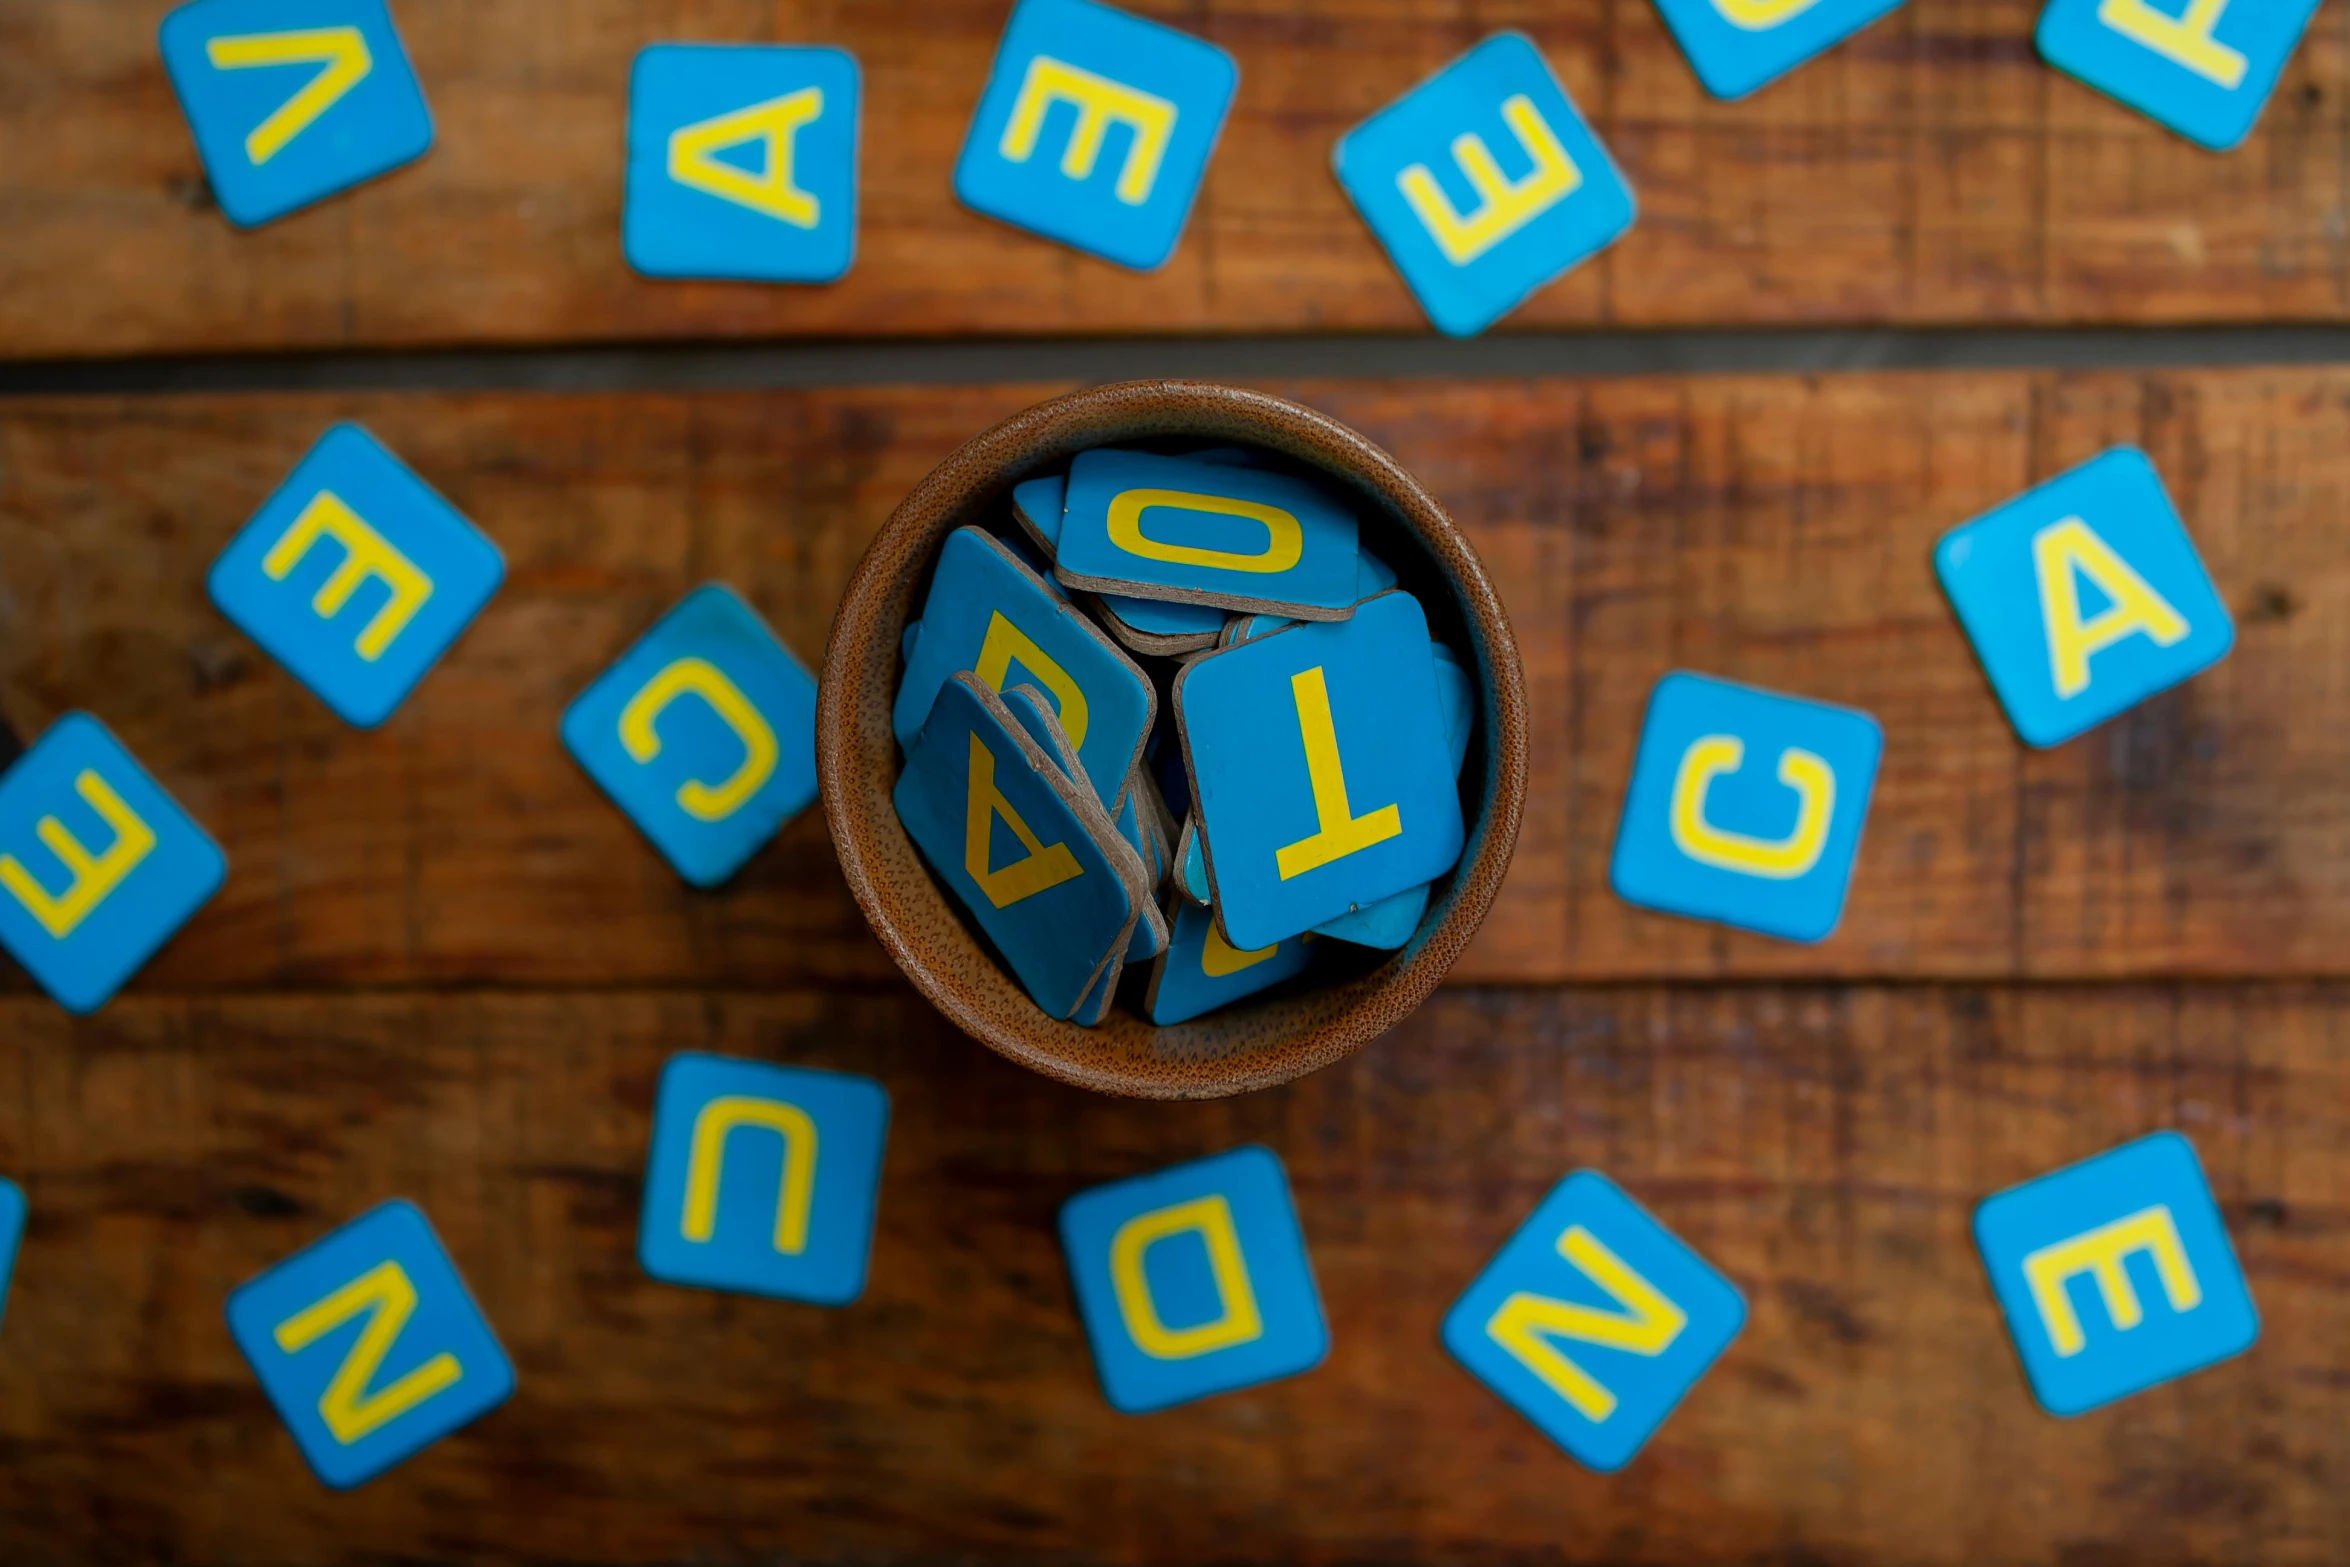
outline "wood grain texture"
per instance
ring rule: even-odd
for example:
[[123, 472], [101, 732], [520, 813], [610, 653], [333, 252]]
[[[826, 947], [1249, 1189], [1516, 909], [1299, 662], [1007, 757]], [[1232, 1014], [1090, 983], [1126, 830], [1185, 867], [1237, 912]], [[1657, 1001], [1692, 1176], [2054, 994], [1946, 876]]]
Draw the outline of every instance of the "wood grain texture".
[[[1641, 220], [1623, 245], [1538, 295], [1513, 325], [2335, 320], [2350, 312], [2350, 230], [2344, 206], [2349, 20], [2322, 10], [2252, 140], [2225, 157], [2206, 153], [2043, 65], [2030, 42], [2039, 0], [1920, 0], [1740, 105], [1707, 98], [1650, 5], [1609, 0], [1138, 0], [1134, 7], [1227, 47], [1243, 73], [1235, 110], [1180, 251], [1161, 273], [1138, 276], [964, 212], [951, 197], [951, 169], [1009, 6], [991, 0], [402, 0], [396, 12], [437, 120], [438, 142], [423, 163], [259, 232], [237, 233], [216, 212], [154, 43], [167, 0], [7, 0], [0, 16], [0, 355], [26, 357], [336, 346], [805, 335], [1423, 330], [1424, 319], [1329, 175], [1330, 149], [1343, 131], [1491, 31], [1516, 27], [1534, 36], [1637, 188]], [[646, 282], [627, 271], [618, 243], [627, 68], [638, 48], [670, 39], [839, 43], [859, 55], [866, 83], [861, 225], [856, 269], [839, 287], [813, 288]]]
[[[1132, 1105], [1050, 1085], [953, 1034], [912, 994], [507, 995], [132, 1000], [79, 1024], [38, 1003], [0, 1003], [0, 1162], [26, 1185], [33, 1215], [0, 1337], [0, 1555], [12, 1562], [467, 1560], [630, 1563], [800, 1560], [1858, 1562], [2338, 1561], [2350, 1536], [2350, 1343], [2339, 1330], [2350, 1225], [2350, 993], [2338, 988], [1443, 992], [1392, 1037], [1298, 1085], [1216, 1105]], [[2250, 1355], [2076, 1421], [2049, 1419], [2030, 1400], [1968, 1237], [1972, 1206], [1992, 1190], [2163, 1125], [2195, 1140], [2225, 1212], [2264, 1322]], [[1442, 1312], [1554, 1181], [1577, 1166], [1606, 1170], [1743, 1288], [1750, 1325], [1638, 1461], [1614, 1478], [1584, 1472], [1447, 1358], [1435, 1337]], [[1142, 1418], [1114, 1414], [1099, 1395], [1053, 1232], [1058, 1204], [1084, 1186], [1255, 1141], [1287, 1161], [1333, 1334], [1328, 1362], [1305, 1376]], [[881, 1078], [894, 1102], [870, 1285], [855, 1306], [832, 1310], [659, 1286], [634, 1259], [651, 1094], [662, 1061], [685, 1047], [844, 1068]], [[355, 1494], [314, 1484], [224, 1331], [226, 1291], [348, 1216], [395, 1193], [426, 1208], [520, 1368], [513, 1402]]]
[[[1741, 976], [2327, 976], [2350, 968], [2350, 560], [2340, 546], [2350, 498], [2350, 373], [2235, 372], [2147, 376], [2005, 375], [1274, 386], [1385, 443], [1459, 520], [1501, 592], [1519, 640], [1535, 722], [1530, 800], [1510, 881], [1457, 978], [1524, 981]], [[69, 708], [95, 709], [224, 843], [229, 883], [138, 982], [161, 990], [444, 982], [728, 985], [877, 980], [893, 973], [841, 885], [821, 820], [805, 816], [719, 893], [686, 889], [570, 761], [556, 734], [563, 706], [665, 608], [699, 580], [733, 582], [810, 662], [864, 543], [908, 487], [958, 443], [1050, 389], [1000, 387], [722, 395], [271, 397], [0, 402], [0, 710], [29, 735]], [[2218, 668], [2062, 749], [2033, 753], [2014, 739], [1930, 573], [1930, 544], [1946, 529], [2117, 440], [2151, 452], [2239, 623], [2238, 647]], [[1655, 679], [1682, 667], [1868, 709], [1885, 724], [1888, 747], [1843, 927], [1812, 948], [1633, 910], [1608, 890], [1606, 868], [1642, 711]], [[360, 417], [501, 543], [510, 567], [502, 593], [391, 723], [370, 734], [346, 728], [212, 610], [202, 588], [209, 562], [330, 420]]]

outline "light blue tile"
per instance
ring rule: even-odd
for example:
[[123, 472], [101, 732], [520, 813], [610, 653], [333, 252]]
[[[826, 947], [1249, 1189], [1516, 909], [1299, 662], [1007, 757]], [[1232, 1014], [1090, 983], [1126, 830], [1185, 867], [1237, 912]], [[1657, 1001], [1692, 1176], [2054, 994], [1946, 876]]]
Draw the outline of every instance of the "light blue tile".
[[1882, 748], [1882, 730], [1869, 714], [1680, 671], [1660, 680], [1648, 707], [1615, 846], [1610, 878], [1618, 895], [1635, 904], [1798, 941], [1822, 941], [1833, 931], [1843, 911]]
[[667, 1282], [838, 1306], [854, 1301], [865, 1287], [890, 1106], [882, 1084], [859, 1076], [688, 1052], [671, 1056], [660, 1077], [640, 1224], [639, 1255], [647, 1274]]
[[[1315, 934], [1384, 950], [1395, 950], [1407, 945], [1418, 930], [1431, 897], [1432, 884], [1425, 884], [1402, 891], [1315, 927]], [[1457, 783], [1474, 718], [1474, 685], [1455, 655], [1438, 642], [1430, 644], [1449, 759]]]
[[952, 532], [941, 550], [921, 617], [924, 628], [894, 702], [892, 727], [901, 747], [912, 743], [943, 686], [956, 672], [973, 671], [995, 691], [1020, 682], [1034, 683], [1053, 696], [1096, 798], [1107, 807], [1137, 763], [1157, 710], [1156, 688], [1127, 655], [1014, 556], [1008, 546], [974, 526]]
[[1622, 236], [1635, 221], [1634, 195], [1530, 39], [1515, 33], [1495, 34], [1347, 134], [1334, 150], [1336, 176], [1437, 328], [1450, 335], [1475, 336], [1538, 289]]
[[432, 119], [389, 11], [382, 0], [199, 0], [169, 13], [159, 30], [162, 58], [223, 214], [242, 227], [265, 223], [421, 157], [433, 141]]
[[631, 266], [644, 276], [810, 283], [830, 282], [846, 274], [854, 258], [860, 118], [860, 75], [856, 58], [837, 47], [657, 44], [639, 53], [631, 76], [623, 247]]
[[1037, 1005], [1051, 1017], [1068, 1018], [1092, 990], [1103, 963], [1122, 955], [1138, 913], [1133, 894], [1077, 806], [1086, 797], [1066, 781], [1054, 788], [1060, 770], [1017, 726], [1000, 698], [966, 669], [944, 684], [911, 746], [892, 796], [901, 823], [934, 872], [964, 906]]
[[1199, 659], [1180, 672], [1175, 689], [1212, 891], [1228, 940], [1245, 951], [1262, 948], [1445, 873], [1458, 859], [1464, 839], [1463, 814], [1449, 764], [1424, 615], [1409, 594], [1393, 592], [1368, 600], [1346, 621], [1301, 624]]
[[226, 1305], [229, 1330], [313, 1471], [329, 1486], [346, 1489], [372, 1478], [504, 1402], [516, 1386], [513, 1367], [422, 1212], [408, 1201], [385, 1202], [236, 1289]]
[[2117, 446], [1944, 535], [1935, 552], [1936, 572], [2009, 718], [2026, 743], [2044, 748], [2061, 743], [2213, 665], [2233, 647], [2233, 622], [2149, 459], [2135, 448]]
[[2073, 1416], [2239, 1354], [2258, 1337], [2258, 1315], [2214, 1197], [2190, 1142], [2175, 1132], [2159, 1132], [1997, 1194], [1980, 1204], [1974, 1222], [1976, 1241], [2035, 1397], [2053, 1415]]
[[1356, 516], [1338, 497], [1316, 483], [1284, 474], [1111, 449], [1082, 452], [1072, 465], [1054, 569], [1062, 583], [1112, 593], [1184, 595], [1229, 609], [1273, 608], [1314, 621], [1341, 618], [1356, 601], [1360, 574]]
[[0, 1313], [3, 1313], [15, 1263], [28, 1218], [28, 1205], [22, 1189], [14, 1182], [0, 1177]]
[[[1225, 612], [1211, 606], [1174, 601], [1145, 599], [1111, 594], [1103, 596], [1100, 603], [1114, 623], [1113, 634], [1121, 627], [1144, 638], [1203, 638], [1220, 632], [1226, 620]], [[1065, 506], [1067, 476], [1055, 474], [1016, 485], [1013, 496], [1014, 516], [1030, 540], [1040, 548], [1048, 564], [1057, 554]]]
[[2232, 149], [2249, 134], [2318, 5], [2315, 0], [2054, 0], [2041, 15], [2035, 36], [2041, 53], [2052, 65], [2213, 151]]
[[1601, 1174], [1581, 1170], [1557, 1185], [1446, 1315], [1442, 1339], [1456, 1359], [1578, 1461], [1597, 1471], [1615, 1471], [1630, 1461], [1735, 1338], [1745, 1322], [1745, 1299], [1730, 1281]]
[[1011, 16], [956, 167], [955, 193], [971, 209], [1130, 268], [1151, 271], [1169, 259], [1184, 228], [1237, 86], [1238, 72], [1229, 54], [1205, 41], [1090, 0], [1019, 0]]
[[1311, 963], [1311, 948], [1307, 937], [1290, 937], [1270, 948], [1239, 952], [1222, 938], [1207, 907], [1178, 897], [1175, 901], [1168, 948], [1161, 961], [1154, 966], [1144, 1000], [1144, 1010], [1153, 1023], [1163, 1026], [1183, 1022], [1269, 988], [1302, 972]]
[[690, 592], [574, 701], [562, 720], [563, 742], [580, 764], [690, 884], [707, 887], [726, 880], [818, 796], [814, 757], [815, 679], [751, 608], [727, 587], [712, 582]]
[[215, 562], [208, 581], [216, 607], [348, 723], [368, 729], [386, 721], [495, 593], [503, 578], [503, 558], [494, 544], [365, 430], [347, 423], [329, 430]]
[[1059, 1229], [1078, 1304], [1107, 1400], [1126, 1414], [1146, 1412], [1313, 1369], [1326, 1355], [1329, 1333], [1283, 1167], [1271, 1150], [1253, 1146], [1080, 1192], [1062, 1207]]
[[77, 712], [60, 719], [0, 777], [0, 943], [58, 1003], [77, 1013], [96, 1010], [220, 888], [228, 862], [216, 844], [95, 717]]
[[1657, 0], [1658, 8], [1702, 84], [1717, 98], [1733, 100], [1745, 97], [1897, 8], [1902, 0]]

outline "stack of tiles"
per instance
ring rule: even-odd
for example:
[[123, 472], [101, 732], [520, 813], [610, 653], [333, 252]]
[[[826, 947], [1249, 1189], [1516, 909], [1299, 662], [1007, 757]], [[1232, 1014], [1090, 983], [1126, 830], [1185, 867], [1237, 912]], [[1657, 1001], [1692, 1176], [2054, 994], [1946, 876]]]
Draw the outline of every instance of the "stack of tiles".
[[1254, 450], [1226, 447], [1177, 454], [1105, 449], [1080, 453], [1068, 471], [1017, 485], [999, 533], [965, 525], [943, 545], [920, 619], [908, 627], [893, 727], [906, 756], [894, 803], [909, 835], [1040, 1009], [1089, 1027], [1106, 1017], [1130, 967], [1134, 1005], [1156, 1025], [1177, 1024], [1296, 977], [1311, 964], [1316, 937], [1382, 950], [1407, 947], [1421, 927], [1434, 882], [1454, 868], [1465, 840], [1458, 782], [1474, 722], [1474, 682], [1457, 653], [1432, 638], [1422, 605], [1360, 541], [1354, 507], [1334, 489]]

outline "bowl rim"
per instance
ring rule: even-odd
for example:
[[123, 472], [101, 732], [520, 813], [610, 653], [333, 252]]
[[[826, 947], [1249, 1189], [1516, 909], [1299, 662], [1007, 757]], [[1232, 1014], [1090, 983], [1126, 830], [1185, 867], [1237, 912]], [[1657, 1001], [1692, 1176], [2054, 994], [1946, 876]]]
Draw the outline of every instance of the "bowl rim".
[[[873, 538], [843, 593], [825, 649], [816, 716], [819, 787], [843, 876], [874, 934], [915, 987], [955, 1025], [1011, 1060], [1066, 1083], [1118, 1096], [1173, 1099], [1220, 1097], [1284, 1083], [1347, 1056], [1402, 1021], [1435, 989], [1489, 913], [1515, 848], [1527, 791], [1530, 722], [1514, 632], [1476, 553], [1436, 501], [1381, 447], [1328, 415], [1273, 393], [1214, 383], [1154, 378], [1089, 387], [1047, 398], [970, 437], [911, 488]], [[1093, 446], [1168, 438], [1241, 441], [1268, 448], [1340, 480], [1413, 535], [1449, 580], [1479, 683], [1484, 773], [1461, 859], [1411, 942], [1359, 977], [1253, 1005], [1246, 999], [1189, 1023], [1160, 1029], [1118, 1010], [1093, 1030], [1046, 1017], [970, 935], [950, 896], [921, 863], [888, 801], [900, 764], [884, 717], [878, 745], [856, 722], [860, 707], [886, 715], [896, 682], [900, 636], [939, 540], [955, 526], [978, 521], [1015, 484]], [[1270, 1038], [1204, 1054], [1184, 1042], [1233, 1031], [1236, 1017], [1278, 1024]], [[933, 955], [918, 924], [937, 930], [940, 912], [961, 936], [955, 952]], [[915, 864], [919, 887], [891, 888], [884, 861]], [[1104, 1048], [1148, 1041], [1149, 1050]]]

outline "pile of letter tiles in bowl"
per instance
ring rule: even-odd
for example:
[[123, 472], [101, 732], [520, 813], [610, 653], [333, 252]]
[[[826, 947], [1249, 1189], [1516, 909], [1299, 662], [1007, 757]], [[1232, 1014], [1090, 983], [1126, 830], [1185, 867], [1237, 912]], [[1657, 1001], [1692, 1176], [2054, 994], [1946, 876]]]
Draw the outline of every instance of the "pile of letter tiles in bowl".
[[[1475, 690], [1457, 652], [1432, 639], [1422, 605], [1362, 543], [1357, 515], [1342, 493], [1246, 448], [1221, 448], [1181, 455], [1104, 448], [1078, 454], [1067, 472], [1016, 486], [1004, 537], [965, 525], [941, 547], [920, 618], [908, 626], [893, 728], [907, 758], [894, 797], [904, 829], [1042, 1011], [1089, 1026], [1108, 1013], [1128, 965], [1150, 965], [1139, 1008], [1156, 1024], [1178, 1023], [1295, 977], [1312, 962], [1315, 937], [1376, 949], [1402, 948], [1418, 928], [1433, 882], [1456, 864], [1465, 834], [1457, 781], [1470, 737]], [[1342, 757], [1337, 735], [1360, 736]]]
[[[945, 542], [897, 705], [902, 817], [931, 864], [1046, 1012], [1087, 1022], [1124, 993], [1164, 1023], [1380, 950], [1408, 934], [1462, 847], [1457, 774], [1471, 736], [1470, 680], [1331, 490], [1245, 452], [1101, 452], [1020, 488], [999, 530], [963, 529]], [[2228, 611], [2148, 458], [2111, 449], [1946, 532], [1929, 562], [2020, 741], [2058, 746], [2211, 666], [2233, 643]], [[1476, 333], [1632, 229], [1635, 193], [1530, 38], [1495, 33], [1334, 139], [1330, 173], [1439, 330]], [[1214, 43], [1092, 0], [1016, 0], [953, 165], [934, 169], [937, 198], [1129, 269], [1155, 269], [1174, 255], [1243, 80]], [[1844, 911], [1884, 739], [1869, 714], [1679, 671], [1653, 690], [1618, 817], [1610, 884], [1631, 905], [1807, 942], [1827, 938]], [[2214, 1194], [2187, 1139], [2159, 1130], [1981, 1200], [1973, 1239], [2031, 1395], [2052, 1414], [2078, 1414], [2249, 1350], [2261, 1325]], [[656, 41], [608, 89], [628, 112], [614, 248], [646, 277], [828, 285], [854, 268], [863, 86], [856, 57], [836, 46]], [[1444, 1348], [1581, 1462], [1624, 1465], [1736, 1340], [1746, 1310], [1736, 1284], [1599, 1172], [1573, 1172], [1531, 1209], [1441, 1321]], [[334, 427], [225, 543], [208, 580], [214, 606], [342, 721], [385, 724], [498, 594], [505, 568], [495, 541], [365, 430]], [[884, 1085], [862, 1076], [683, 1052], [668, 1061], [652, 1102], [638, 1246], [644, 1271], [662, 1282], [846, 1307], [865, 1281], [890, 1111]], [[1072, 1194], [1059, 1217], [1074, 1299], [1107, 1400], [1138, 1412], [1311, 1370], [1329, 1342], [1305, 1235], [1276, 1155], [1245, 1147]], [[226, 1295], [227, 1328], [316, 1473], [338, 1487], [369, 1479], [516, 1395], [515, 1370], [421, 1210], [392, 1195]], [[650, 846], [695, 888], [723, 885], [815, 798], [813, 678], [741, 596], [715, 582], [686, 593], [546, 723]], [[158, 46], [224, 218], [266, 225], [424, 158], [435, 123], [385, 0], [194, 0], [165, 19]], [[230, 857], [94, 715], [69, 711], [0, 775], [0, 944], [64, 1007], [99, 1008], [225, 883]], [[2315, 0], [2048, 0], [2035, 39], [2049, 63], [2213, 151], [2248, 136], [2315, 8]], [[1700, 83], [1725, 100], [1752, 94], [1897, 8], [1898, 0], [1656, 0]], [[1276, 810], [1247, 765], [1272, 724], [1306, 757]], [[1181, 548], [1150, 550], [1179, 512], [1112, 503], [1139, 490], [1215, 498]], [[0, 1179], [0, 1290], [18, 1261], [28, 1194]], [[45, 1270], [55, 1238], [34, 1232], [22, 1265]]]

